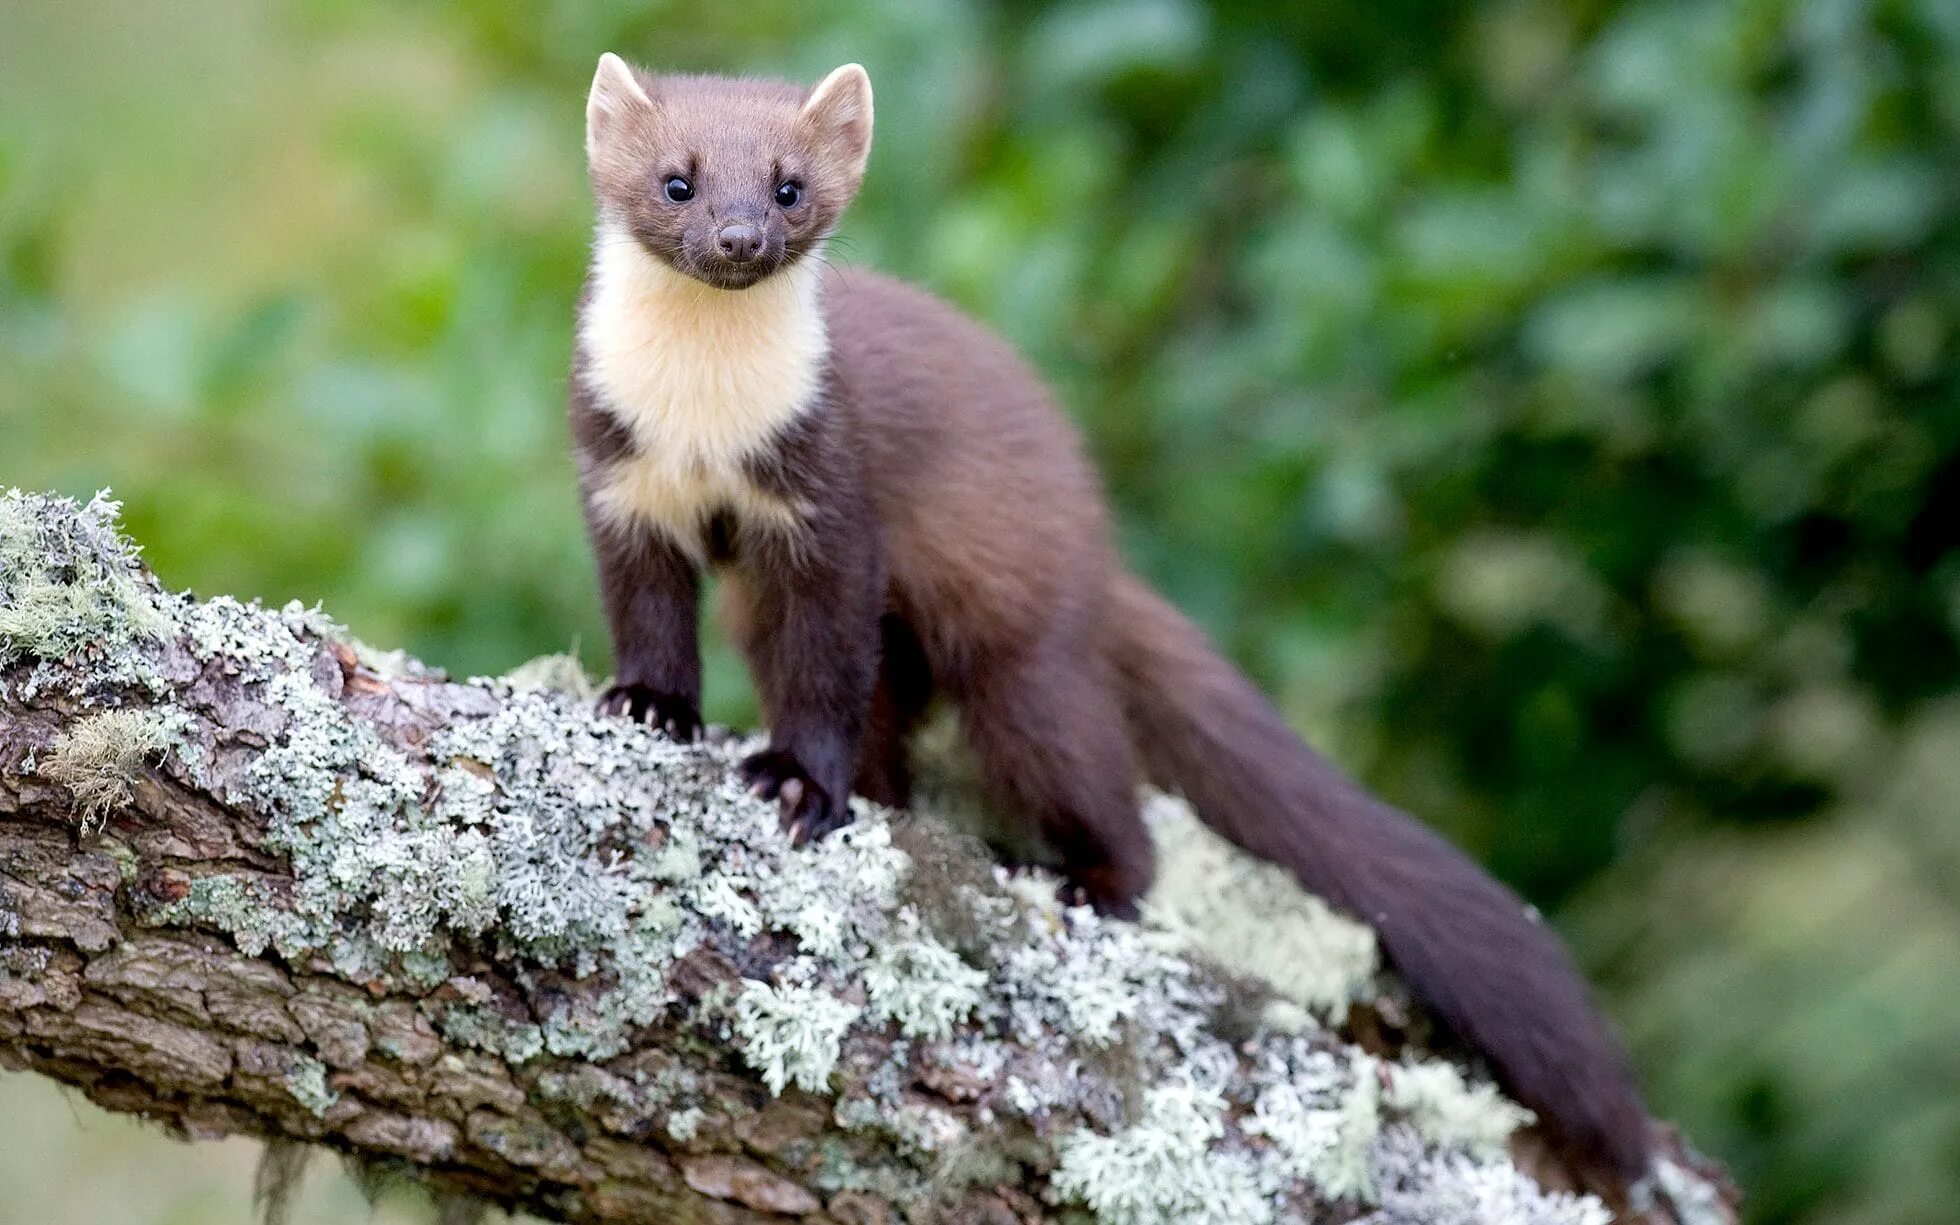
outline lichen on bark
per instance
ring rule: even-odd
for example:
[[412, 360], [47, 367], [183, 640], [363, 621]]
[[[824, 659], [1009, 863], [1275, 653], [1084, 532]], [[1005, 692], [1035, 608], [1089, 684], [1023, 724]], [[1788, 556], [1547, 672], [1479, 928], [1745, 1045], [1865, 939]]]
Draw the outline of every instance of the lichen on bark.
[[[1175, 801], [1153, 800], [1153, 829], [1206, 897], [1157, 895], [1142, 926], [1062, 908], [1040, 872], [1007, 874], [921, 816], [859, 807], [857, 823], [812, 847], [794, 849], [730, 772], [749, 741], [724, 735], [690, 747], [592, 713], [584, 678], [562, 661], [466, 682], [361, 646], [318, 611], [164, 592], [114, 525], [115, 505], [13, 493], [0, 500], [0, 1059], [72, 1082], [110, 1108], [145, 1111], [192, 1137], [239, 1132], [325, 1144], [412, 1170], [435, 1187], [567, 1220], [924, 1219], [1034, 1220], [1088, 1209], [1111, 1221], [1444, 1220], [1469, 1202], [1498, 1222], [1576, 1225], [1608, 1219], [1598, 1200], [1545, 1189], [1506, 1158], [1504, 1138], [1529, 1117], [1474, 1074], [1421, 1051], [1419, 1022], [1375, 967], [1367, 930], [1282, 887], [1202, 832]], [[1248, 980], [1285, 971], [1269, 958], [1232, 967], [1222, 884], [1258, 879], [1244, 891], [1304, 963], [1293, 980], [1247, 990]], [[70, 769], [79, 735], [140, 728], [140, 749], [91, 755], [107, 772]]]

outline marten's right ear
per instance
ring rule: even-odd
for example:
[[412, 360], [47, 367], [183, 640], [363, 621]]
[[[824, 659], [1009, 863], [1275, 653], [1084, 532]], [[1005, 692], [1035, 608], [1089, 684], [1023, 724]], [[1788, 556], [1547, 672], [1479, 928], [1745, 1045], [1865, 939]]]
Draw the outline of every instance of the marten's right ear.
[[868, 75], [862, 66], [852, 62], [833, 71], [812, 91], [800, 111], [799, 122], [809, 130], [818, 148], [828, 157], [846, 189], [853, 194], [861, 181], [869, 155], [872, 132], [872, 92]]
[[586, 145], [589, 159], [595, 156], [606, 138], [616, 133], [622, 124], [652, 113], [654, 105], [632, 69], [617, 55], [607, 51], [600, 57], [588, 98]]

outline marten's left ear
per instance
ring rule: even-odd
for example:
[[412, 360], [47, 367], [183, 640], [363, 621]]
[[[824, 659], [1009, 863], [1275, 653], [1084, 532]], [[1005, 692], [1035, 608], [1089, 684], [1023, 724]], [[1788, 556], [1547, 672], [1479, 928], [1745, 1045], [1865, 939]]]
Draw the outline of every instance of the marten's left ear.
[[854, 193], [862, 178], [870, 151], [873, 117], [872, 88], [864, 67], [854, 63], [835, 69], [812, 91], [799, 114], [799, 122], [811, 132], [819, 148], [828, 156], [850, 190]]

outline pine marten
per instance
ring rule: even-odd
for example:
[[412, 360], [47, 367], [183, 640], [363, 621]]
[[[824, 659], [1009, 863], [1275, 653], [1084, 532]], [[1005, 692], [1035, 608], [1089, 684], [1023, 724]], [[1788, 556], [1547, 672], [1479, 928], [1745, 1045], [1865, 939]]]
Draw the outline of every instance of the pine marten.
[[849, 821], [848, 795], [901, 806], [908, 797], [907, 735], [935, 694], [957, 705], [964, 734], [1005, 808], [1029, 815], [1062, 863], [1072, 898], [1127, 917], [1153, 876], [1151, 843], [1138, 815], [1138, 779], [1184, 794], [1207, 824], [1375, 927], [1388, 960], [1431, 1011], [1488, 1058], [1498, 1078], [1568, 1151], [1625, 1185], [1647, 1168], [1650, 1127], [1623, 1054], [1555, 937], [1520, 900], [1436, 834], [1363, 790], [1312, 750], [1179, 612], [1125, 571], [1114, 552], [1100, 488], [1074, 432], [1036, 375], [999, 339], [929, 294], [864, 270], [831, 268], [820, 252], [865, 174], [873, 123], [871, 83], [861, 66], [845, 65], [812, 89], [765, 81], [642, 74], [611, 53], [601, 58], [587, 103], [587, 151], [598, 225], [581, 302], [569, 407], [584, 508], [617, 663], [601, 708], [690, 740], [701, 730], [697, 605], [703, 567], [719, 568], [732, 636], [750, 664], [773, 739], [741, 768], [758, 793], [778, 800], [793, 840], [815, 839]]

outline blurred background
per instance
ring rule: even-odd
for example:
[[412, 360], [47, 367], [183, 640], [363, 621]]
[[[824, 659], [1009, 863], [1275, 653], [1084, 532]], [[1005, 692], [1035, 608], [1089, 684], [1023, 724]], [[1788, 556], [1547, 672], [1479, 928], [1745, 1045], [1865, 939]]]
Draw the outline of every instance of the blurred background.
[[[470, 674], [569, 647], [600, 673], [608, 663], [562, 435], [562, 383], [590, 216], [581, 157], [583, 93], [603, 49], [656, 67], [816, 76], [851, 58], [869, 66], [879, 103], [872, 172], [833, 254], [922, 281], [1005, 332], [1055, 383], [1105, 469], [1132, 562], [1196, 615], [1309, 733], [1381, 791], [1447, 830], [1543, 907], [1570, 939], [1632, 1045], [1654, 1105], [1735, 1170], [1754, 1222], [1935, 1222], [1960, 1199], [1960, 7], [1949, 0], [1511, 0], [1451, 7], [1416, 0], [805, 3], [7, 0], [0, 8], [0, 482], [84, 494], [111, 485], [164, 581], [208, 593], [323, 602], [362, 637]], [[180, 1147], [21, 1076], [0, 1076], [0, 1222], [247, 1220], [249, 1145]], [[754, 717], [741, 672], [717, 649], [709, 686], [714, 717]], [[321, 1178], [299, 1220], [361, 1219], [352, 1188]]]

